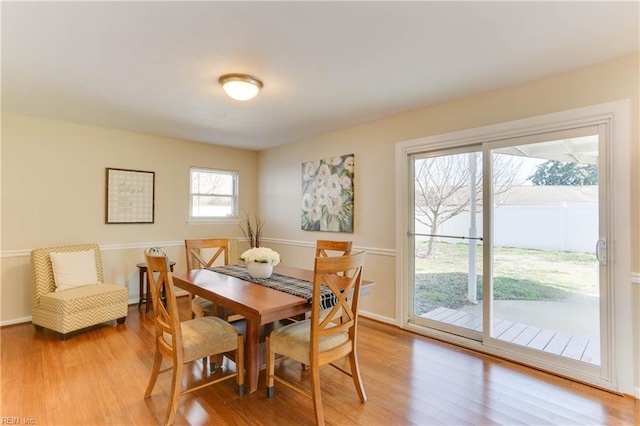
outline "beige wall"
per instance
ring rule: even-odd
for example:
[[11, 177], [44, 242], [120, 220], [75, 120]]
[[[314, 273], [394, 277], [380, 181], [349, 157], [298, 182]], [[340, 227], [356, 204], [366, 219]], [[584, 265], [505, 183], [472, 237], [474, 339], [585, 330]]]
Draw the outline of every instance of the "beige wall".
[[[352, 239], [357, 246], [379, 254], [369, 255], [364, 277], [378, 282], [374, 292], [364, 303], [363, 310], [391, 320], [396, 316], [394, 251], [395, 247], [395, 174], [394, 151], [396, 142], [419, 138], [487, 125], [505, 122], [624, 99], [631, 99], [631, 148], [628, 156], [631, 165], [632, 271], [640, 272], [640, 190], [639, 95], [640, 55], [634, 54], [604, 63], [431, 107], [412, 111], [373, 122], [349, 128], [298, 143], [261, 152], [259, 158], [259, 213], [267, 223], [265, 237], [272, 237], [289, 262], [304, 264], [312, 254], [310, 244], [318, 238], [337, 238]], [[353, 234], [338, 234], [300, 231], [301, 188], [299, 182], [302, 162], [351, 153], [355, 153], [355, 230]], [[640, 356], [640, 284], [633, 286], [634, 329], [633, 329], [636, 388], [640, 382], [638, 360]], [[281, 237], [292, 241], [277, 241]]]
[[[169, 255], [182, 267], [184, 263], [182, 245], [185, 238], [207, 236], [242, 236], [238, 224], [216, 225], [188, 225], [189, 168], [195, 166], [238, 170], [240, 174], [240, 211], [254, 212], [256, 205], [257, 154], [253, 151], [239, 150], [204, 144], [4, 113], [2, 117], [2, 206], [1, 241], [2, 259], [1, 282], [2, 290], [0, 320], [4, 322], [31, 317], [30, 297], [31, 275], [28, 251], [38, 247], [94, 241], [103, 247], [105, 280], [130, 287], [130, 297], [138, 296], [136, 263], [143, 261], [142, 248], [158, 244], [166, 247]], [[155, 171], [155, 224], [105, 224], [105, 171], [106, 167]]]
[[[196, 226], [187, 224], [188, 174], [190, 165], [240, 170], [241, 176], [241, 207], [252, 213], [256, 207], [265, 224], [264, 233], [269, 244], [281, 252], [283, 262], [310, 268], [315, 240], [319, 238], [346, 238], [368, 251], [365, 278], [375, 279], [377, 284], [373, 294], [363, 300], [363, 311], [384, 320], [395, 319], [395, 142], [514, 120], [623, 99], [631, 99], [631, 201], [632, 271], [640, 272], [640, 195], [639, 90], [640, 56], [635, 54], [601, 64], [395, 116], [259, 153], [223, 148], [209, 145], [48, 120], [4, 114], [2, 118], [1, 301], [0, 321], [5, 323], [30, 317], [30, 270], [25, 252], [36, 247], [93, 240], [104, 247], [106, 279], [124, 285], [138, 285], [135, 264], [142, 260], [141, 248], [153, 243], [167, 243], [169, 255], [181, 264], [184, 255], [180, 243], [184, 238], [205, 235], [239, 235], [238, 226]], [[302, 162], [350, 153], [356, 155], [355, 200], [355, 230], [351, 235], [300, 231], [300, 174]], [[156, 222], [152, 225], [104, 225], [104, 171], [107, 167], [156, 171]], [[633, 285], [635, 386], [640, 384], [640, 285]], [[130, 294], [137, 294], [137, 289], [130, 289]]]

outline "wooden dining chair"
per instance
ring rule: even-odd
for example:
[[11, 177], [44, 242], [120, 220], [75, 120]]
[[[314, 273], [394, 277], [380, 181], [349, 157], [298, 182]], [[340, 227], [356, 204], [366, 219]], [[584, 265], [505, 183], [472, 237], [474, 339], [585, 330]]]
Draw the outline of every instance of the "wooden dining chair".
[[[316, 247], [316, 257], [321, 257], [340, 256], [349, 255], [352, 250], [352, 241], [322, 240], [317, 240]], [[327, 315], [327, 310], [323, 310], [320, 315]]]
[[321, 240], [317, 240], [316, 245], [316, 257], [328, 257], [334, 255], [347, 255], [351, 253], [352, 247], [352, 241], [343, 241]]
[[[211, 267], [215, 265], [229, 265], [232, 258], [231, 263], [237, 263], [237, 240], [225, 238], [209, 238], [205, 239], [185, 239], [185, 245], [188, 270]], [[216, 309], [213, 303], [199, 296], [195, 296], [190, 293], [189, 298], [192, 311], [192, 318], [214, 315], [226, 319], [234, 313], [224, 311], [223, 309]]]
[[[294, 390], [312, 398], [316, 417], [316, 424], [324, 425], [324, 416], [321, 398], [320, 377], [320, 367], [327, 364], [352, 377], [359, 398], [363, 403], [367, 399], [360, 374], [357, 355], [358, 305], [362, 274], [366, 253], [360, 252], [343, 256], [323, 257], [316, 257], [315, 261], [311, 317], [307, 320], [294, 323], [272, 331], [266, 342], [267, 352], [267, 397], [271, 398], [274, 393], [274, 380], [282, 383]], [[311, 393], [275, 375], [275, 353], [310, 366], [311, 373]], [[327, 316], [320, 315], [322, 303], [321, 290], [325, 285], [337, 301]], [[349, 358], [350, 372], [332, 363], [345, 356]]]
[[[172, 379], [169, 397], [169, 404], [164, 424], [169, 425], [173, 424], [180, 396], [236, 376], [239, 395], [243, 394], [244, 375], [243, 352], [243, 336], [230, 324], [219, 318], [210, 316], [193, 319], [180, 323], [179, 314], [172, 274], [170, 270], [168, 258], [164, 255], [153, 254], [146, 250], [145, 257], [149, 276], [154, 313], [155, 333], [155, 357], [150, 379], [145, 394], [145, 399], [149, 398], [160, 373], [172, 370]], [[183, 368], [184, 364], [206, 357], [235, 350], [236, 372], [183, 390], [182, 385]], [[164, 357], [171, 363], [171, 367], [164, 370], [160, 369]], [[165, 304], [161, 299], [163, 287], [165, 292]]]
[[[238, 247], [238, 240], [226, 238], [206, 238], [204, 239], [185, 239], [185, 245], [188, 270], [206, 268], [221, 265], [237, 264], [239, 262]], [[237, 320], [243, 318], [229, 309], [215, 305], [210, 301], [204, 298], [189, 293], [189, 297], [192, 313], [192, 318], [208, 316], [215, 316], [223, 319], [226, 321]], [[209, 365], [210, 371], [214, 372], [217, 366], [222, 366], [223, 358], [221, 354], [210, 359]], [[203, 365], [207, 365], [207, 358], [203, 358]]]

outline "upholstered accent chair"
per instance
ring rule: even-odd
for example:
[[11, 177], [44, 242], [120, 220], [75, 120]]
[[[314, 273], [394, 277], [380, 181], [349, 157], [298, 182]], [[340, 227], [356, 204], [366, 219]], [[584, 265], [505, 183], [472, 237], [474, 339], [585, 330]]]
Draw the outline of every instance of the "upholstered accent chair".
[[[172, 370], [172, 378], [168, 408], [164, 424], [173, 425], [180, 395], [235, 377], [239, 394], [243, 394], [244, 373], [243, 350], [243, 336], [230, 324], [222, 319], [213, 316], [195, 318], [184, 322], [180, 322], [179, 314], [172, 274], [166, 255], [151, 254], [147, 249], [145, 256], [149, 275], [155, 328], [155, 357], [149, 382], [144, 397], [149, 398], [159, 375], [163, 371]], [[199, 384], [182, 390], [183, 365], [204, 357], [235, 351], [236, 371], [213, 380], [207, 379]], [[172, 364], [168, 370], [160, 370], [164, 358]], [[163, 287], [166, 295], [165, 304], [161, 299]]]
[[[270, 399], [274, 392], [274, 380], [312, 398], [316, 416], [316, 424], [324, 425], [324, 415], [321, 396], [320, 379], [320, 367], [329, 364], [352, 378], [359, 398], [363, 403], [367, 399], [361, 379], [357, 355], [358, 302], [362, 277], [362, 268], [365, 260], [366, 252], [361, 252], [349, 255], [326, 257], [316, 257], [315, 261], [311, 317], [307, 320], [298, 322], [273, 330], [267, 340], [267, 371], [266, 375], [267, 395]], [[275, 353], [309, 366], [311, 375], [311, 392], [302, 389], [275, 374]], [[321, 314], [321, 289], [325, 285], [336, 299], [336, 303], [325, 316]], [[332, 362], [348, 356], [350, 372]]]
[[[126, 287], [113, 284], [103, 283], [103, 269], [100, 249], [97, 244], [81, 244], [34, 249], [31, 253], [31, 261], [33, 277], [32, 290], [32, 321], [37, 331], [46, 328], [60, 333], [63, 340], [67, 338], [69, 333], [98, 324], [114, 320], [119, 324], [125, 323], [128, 310], [128, 291]], [[52, 258], [52, 252], [55, 259], [64, 254], [75, 253], [80, 256], [82, 252], [87, 254], [87, 265], [76, 264], [81, 269], [85, 266], [94, 267], [90, 261], [92, 256], [95, 261], [95, 267], [92, 271], [96, 278], [93, 282], [79, 283], [64, 290], [60, 282], [56, 283]], [[67, 273], [71, 272], [67, 266]]]

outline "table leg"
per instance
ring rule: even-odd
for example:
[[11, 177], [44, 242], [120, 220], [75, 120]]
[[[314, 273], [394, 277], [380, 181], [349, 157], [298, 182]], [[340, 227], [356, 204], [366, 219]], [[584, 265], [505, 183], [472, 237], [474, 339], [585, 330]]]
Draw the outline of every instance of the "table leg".
[[149, 312], [150, 304], [152, 302], [151, 297], [151, 292], [148, 272], [147, 270], [146, 281], [146, 302], [145, 313]]
[[143, 302], [143, 300], [144, 292], [143, 294], [144, 273], [142, 269], [140, 269], [139, 272], [139, 299], [138, 308], [139, 310]]
[[246, 322], [246, 333], [245, 356], [246, 379], [248, 392], [252, 393], [256, 391], [258, 386], [258, 378], [260, 370], [260, 352], [259, 331], [260, 325], [255, 321], [247, 319]]

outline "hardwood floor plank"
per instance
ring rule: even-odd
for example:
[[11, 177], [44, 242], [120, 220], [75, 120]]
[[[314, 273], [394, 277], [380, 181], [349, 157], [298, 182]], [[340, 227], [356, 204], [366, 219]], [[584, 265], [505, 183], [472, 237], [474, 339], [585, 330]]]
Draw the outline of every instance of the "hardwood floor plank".
[[512, 425], [543, 424], [544, 420], [522, 410], [514, 410], [511, 406], [504, 410], [500, 407], [495, 405], [488, 406], [481, 402], [466, 398], [460, 401], [460, 405], [462, 405], [468, 409], [477, 413], [486, 413], [493, 423], [497, 424]]
[[[459, 425], [463, 424], [558, 425], [635, 425], [639, 411], [633, 398], [623, 397], [562, 378], [421, 336], [370, 320], [361, 319], [358, 345], [361, 373], [369, 401], [360, 404], [351, 379], [328, 366], [321, 370], [322, 395], [327, 425]], [[0, 412], [2, 416], [28, 418], [40, 425], [158, 425], [164, 420], [169, 397], [170, 373], [161, 375], [150, 398], [143, 399], [153, 360], [153, 326], [151, 316], [131, 306], [126, 325], [107, 324], [76, 335], [64, 342], [50, 332], [36, 332], [30, 324], [1, 328], [1, 381]], [[274, 398], [266, 398], [263, 372], [256, 393], [239, 396], [232, 380], [183, 396], [179, 402], [175, 425], [314, 425], [313, 406], [311, 400], [277, 383]], [[309, 372], [293, 361], [286, 360], [277, 366], [277, 373], [308, 389], [310, 385]], [[201, 361], [188, 365], [184, 380], [201, 380], [204, 373]], [[190, 318], [187, 299], [180, 298], [179, 302], [182, 320]], [[515, 334], [514, 324], [504, 332]]]

